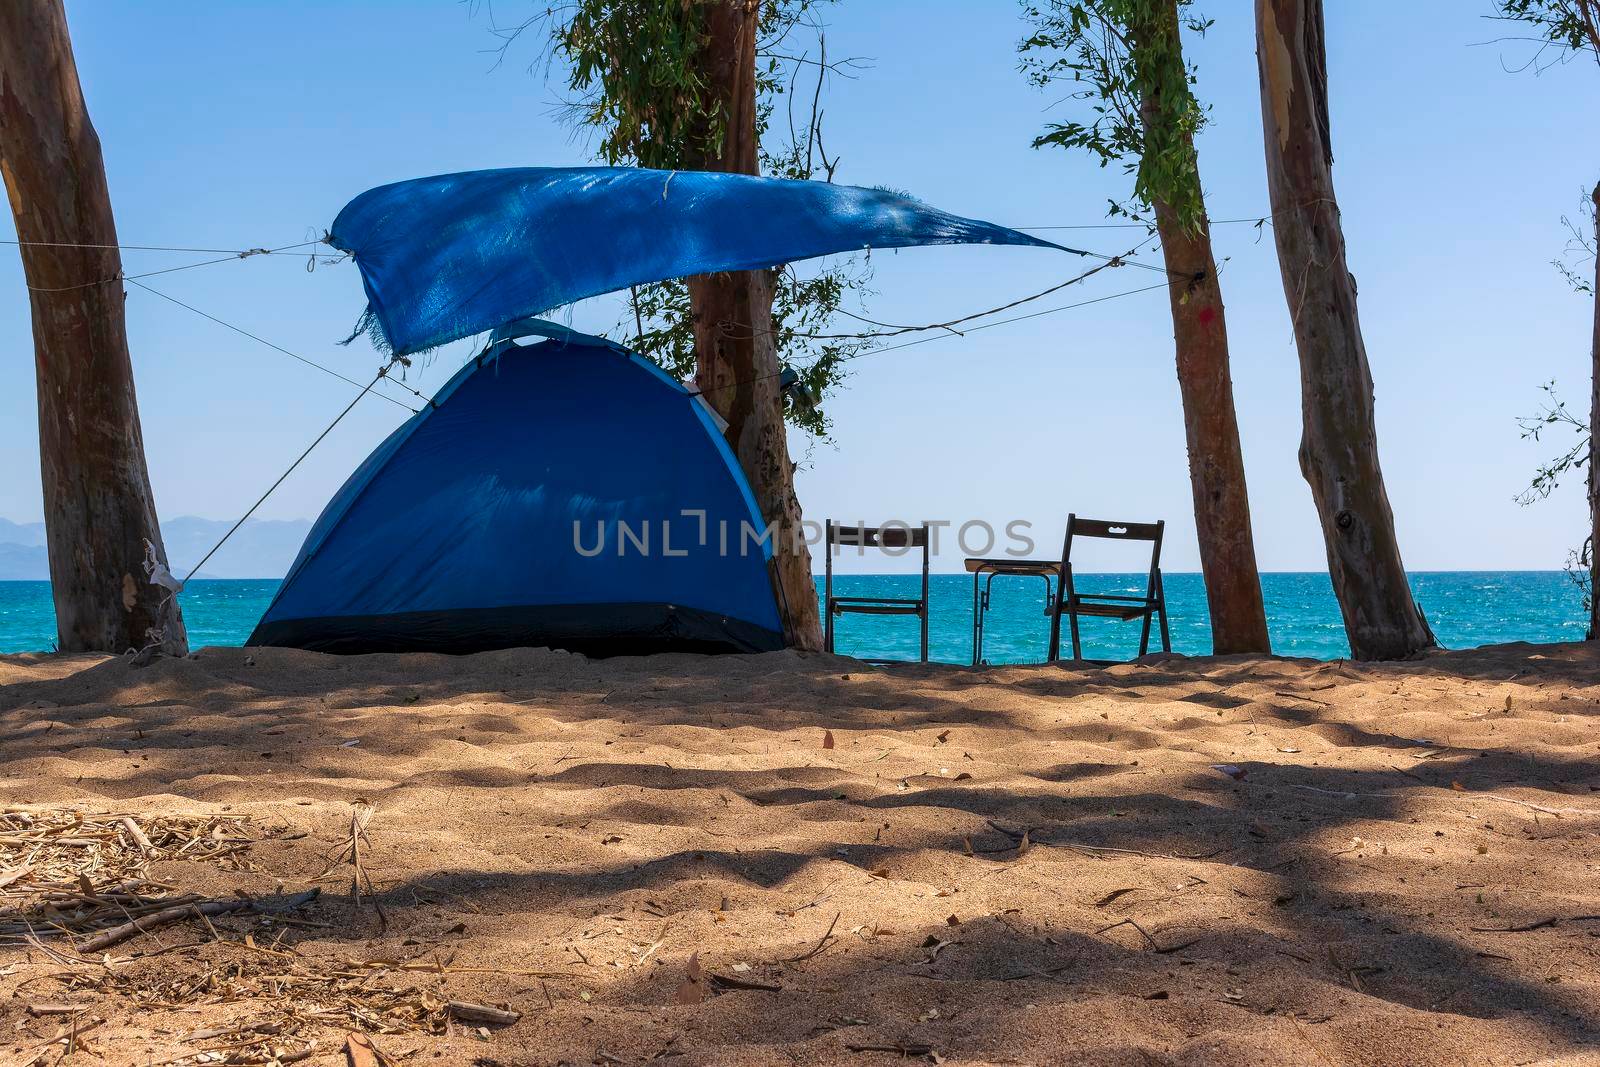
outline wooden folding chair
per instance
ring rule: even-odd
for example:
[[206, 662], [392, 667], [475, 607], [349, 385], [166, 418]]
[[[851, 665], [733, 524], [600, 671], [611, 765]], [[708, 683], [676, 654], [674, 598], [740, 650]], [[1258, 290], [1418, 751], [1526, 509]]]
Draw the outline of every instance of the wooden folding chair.
[[[1060, 621], [1063, 614], [1068, 617], [1074, 659], [1082, 659], [1079, 616], [1109, 618], [1123, 621], [1142, 620], [1139, 656], [1148, 652], [1152, 618], [1159, 618], [1162, 651], [1170, 651], [1170, 636], [1159, 561], [1165, 521], [1150, 523], [1124, 523], [1080, 518], [1069, 513], [1060, 564], [1058, 594], [1052, 607], [1049, 659], [1060, 659]], [[1146, 591], [1143, 597], [1122, 594], [1080, 593], [1074, 583], [1071, 555], [1076, 537], [1151, 543], [1151, 554]]]
[[[843, 526], [828, 519], [825, 523], [825, 644], [828, 652], [834, 652], [835, 618], [846, 613], [917, 616], [920, 620], [920, 662], [928, 662], [929, 628], [929, 526], [911, 527], [907, 526], [887, 527]], [[920, 598], [835, 596], [833, 592], [833, 560], [836, 546], [887, 549], [921, 548], [922, 553]]]

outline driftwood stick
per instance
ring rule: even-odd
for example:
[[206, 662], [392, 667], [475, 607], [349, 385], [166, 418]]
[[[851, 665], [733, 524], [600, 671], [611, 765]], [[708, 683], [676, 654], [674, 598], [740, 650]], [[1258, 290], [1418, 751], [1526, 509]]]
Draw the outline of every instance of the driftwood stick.
[[504, 1026], [508, 1026], [520, 1020], [522, 1013], [512, 1010], [507, 1010], [465, 1001], [449, 1001], [446, 1006], [450, 1016], [465, 1022]]
[[834, 929], [842, 913], [836, 913], [822, 937], [812, 949], [798, 956], [783, 961], [789, 963], [796, 963], [808, 960], [819, 954], [825, 947], [832, 937]]
[[283, 911], [301, 907], [313, 900], [320, 894], [320, 889], [314, 888], [296, 895], [266, 898], [245, 898], [185, 903], [161, 910], [98, 933], [76, 946], [80, 953], [97, 952], [155, 928], [193, 915], [212, 916], [244, 910], [267, 911]]
[[1527, 932], [1555, 926], [1560, 922], [1560, 916], [1552, 916], [1544, 919], [1505, 927], [1494, 927], [1472, 926], [1468, 928], [1475, 932], [1516, 933]]
[[156, 851], [154, 845], [132, 817], [124, 814], [118, 821], [144, 853], [152, 853]]
[[714, 991], [721, 992], [728, 990], [753, 991], [781, 991], [782, 985], [740, 978], [712, 972], [707, 972]]

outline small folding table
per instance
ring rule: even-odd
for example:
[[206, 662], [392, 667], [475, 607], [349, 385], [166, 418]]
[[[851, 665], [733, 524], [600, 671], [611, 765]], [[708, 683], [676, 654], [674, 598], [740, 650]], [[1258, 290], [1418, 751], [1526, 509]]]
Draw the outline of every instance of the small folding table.
[[990, 606], [991, 590], [994, 579], [1001, 576], [1037, 577], [1045, 581], [1044, 615], [1050, 615], [1054, 607], [1057, 594], [1055, 585], [1060, 573], [1060, 562], [1053, 560], [1032, 560], [1013, 558], [966, 558], [965, 569], [973, 575], [973, 666], [984, 665], [983, 652], [985, 617]]

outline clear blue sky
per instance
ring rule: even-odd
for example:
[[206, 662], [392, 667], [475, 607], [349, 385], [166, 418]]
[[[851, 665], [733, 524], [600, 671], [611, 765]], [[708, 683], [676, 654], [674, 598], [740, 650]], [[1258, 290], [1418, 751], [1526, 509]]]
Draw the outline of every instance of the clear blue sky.
[[[1502, 34], [1485, 0], [1347, 0], [1328, 9], [1336, 178], [1377, 389], [1381, 452], [1405, 558], [1411, 568], [1557, 568], [1584, 526], [1580, 485], [1530, 509], [1511, 501], [1547, 449], [1520, 441], [1514, 417], [1537, 406], [1539, 383], [1556, 378], [1581, 409], [1586, 399], [1590, 305], [1570, 292], [1548, 263], [1564, 244], [1560, 222], [1600, 174], [1600, 68], [1580, 62], [1536, 76], [1506, 72], [1523, 45], [1474, 45]], [[346, 201], [368, 187], [413, 176], [481, 167], [586, 163], [589, 145], [559, 123], [557, 90], [529, 71], [531, 43], [496, 69], [485, 22], [461, 2], [117, 4], [69, 3], [80, 73], [103, 144], [123, 242], [228, 247], [286, 244], [319, 235]], [[799, 491], [810, 517], [1028, 520], [1054, 542], [1066, 512], [1170, 520], [1169, 568], [1197, 566], [1166, 296], [1159, 291], [864, 359], [832, 407], [837, 441], [811, 449]], [[1007, 0], [845, 0], [827, 11], [830, 54], [871, 59], [857, 81], [835, 81], [826, 96], [828, 146], [843, 158], [839, 180], [904, 189], [946, 209], [1018, 226], [1097, 223], [1127, 179], [1065, 152], [1031, 150], [1029, 140], [1056, 111], [1016, 73], [1017, 7]], [[160, 513], [235, 518], [353, 395], [349, 387], [135, 289], [127, 305], [148, 456]], [[1237, 225], [1217, 229], [1258, 555], [1263, 569], [1324, 569], [1325, 559], [1310, 495], [1298, 471], [1299, 389], [1294, 348], [1271, 237]], [[264, 257], [150, 279], [149, 284], [363, 381], [379, 363], [365, 341], [340, 349], [364, 302], [350, 264], [307, 272], [293, 259]], [[1191, 50], [1213, 118], [1199, 148], [1213, 218], [1267, 212], [1250, 5], [1231, 0], [1204, 5], [1218, 22]], [[873, 317], [925, 322], [1001, 303], [1075, 273], [1079, 262], [1036, 250], [955, 247], [877, 256]], [[15, 251], [0, 253], [0, 454], [0, 516], [28, 522], [41, 516], [28, 303]], [[368, 399], [264, 508], [264, 518], [313, 517], [353, 467], [406, 413]], [[1058, 304], [1148, 285], [1157, 276], [1124, 268], [1062, 296]], [[413, 378], [426, 391], [438, 386], [468, 353], [455, 345]], [[1083, 231], [1074, 241], [1113, 253], [1132, 243], [1128, 231]], [[579, 306], [573, 325], [601, 329], [617, 321], [614, 304]], [[129, 252], [129, 274], [205, 258]], [[502, 20], [539, 5], [500, 0]]]

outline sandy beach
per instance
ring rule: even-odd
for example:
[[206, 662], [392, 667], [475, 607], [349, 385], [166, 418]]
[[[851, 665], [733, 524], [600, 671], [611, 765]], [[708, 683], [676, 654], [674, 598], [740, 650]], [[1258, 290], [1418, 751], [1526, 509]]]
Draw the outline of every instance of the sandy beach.
[[[26, 1064], [345, 1063], [347, 1032], [361, 1030], [392, 1064], [467, 1064], [1182, 1063], [1526, 1064], [1599, 1062], [1600, 846], [1600, 652], [1579, 645], [1510, 645], [1385, 666], [1248, 658], [1180, 659], [1114, 667], [881, 668], [821, 655], [595, 660], [537, 649], [476, 655], [333, 657], [282, 649], [214, 649], [144, 667], [96, 656], [0, 658], [0, 850], [0, 1062]], [[220, 904], [81, 953], [91, 935], [179, 896]], [[280, 909], [284, 898], [316, 888], [317, 899]]]

